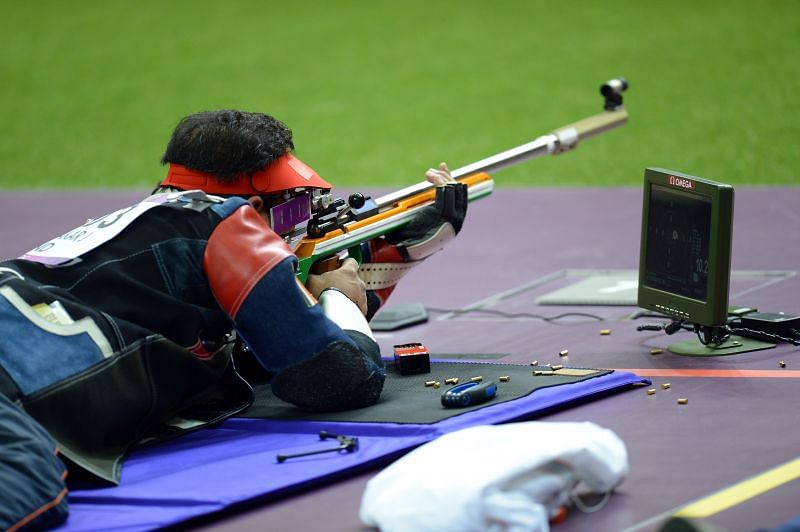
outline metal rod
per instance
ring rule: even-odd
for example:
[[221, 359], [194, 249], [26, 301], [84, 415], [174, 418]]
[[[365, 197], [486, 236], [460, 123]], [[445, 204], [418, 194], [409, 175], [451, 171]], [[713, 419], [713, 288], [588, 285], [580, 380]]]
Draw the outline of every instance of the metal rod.
[[540, 137], [533, 141], [499, 153], [456, 169], [451, 172], [452, 177], [456, 179], [478, 173], [482, 172], [489, 173], [495, 172], [536, 157], [547, 154], [551, 152], [557, 139], [555, 135], [550, 134]]
[[[565, 126], [525, 144], [510, 149], [461, 167], [450, 172], [457, 179], [482, 172], [491, 173], [543, 155], [555, 155], [573, 148], [583, 139], [587, 139], [625, 124], [628, 118], [627, 111], [621, 107], [614, 110], [604, 112]], [[431, 183], [424, 181], [417, 184], [383, 196], [375, 200], [379, 208], [381, 208], [434, 187]]]

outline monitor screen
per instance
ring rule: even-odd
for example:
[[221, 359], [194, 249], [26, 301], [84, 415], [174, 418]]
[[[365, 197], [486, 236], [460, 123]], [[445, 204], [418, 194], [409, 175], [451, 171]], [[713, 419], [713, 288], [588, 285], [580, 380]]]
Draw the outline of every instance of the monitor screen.
[[674, 318], [706, 326], [724, 325], [727, 319], [733, 208], [733, 189], [728, 185], [669, 170], [649, 168], [645, 171], [638, 296], [638, 305]]
[[694, 194], [652, 183], [649, 193], [649, 215], [645, 269], [645, 285], [706, 302], [708, 291], [708, 271], [709, 243], [711, 227], [711, 197], [704, 194]]

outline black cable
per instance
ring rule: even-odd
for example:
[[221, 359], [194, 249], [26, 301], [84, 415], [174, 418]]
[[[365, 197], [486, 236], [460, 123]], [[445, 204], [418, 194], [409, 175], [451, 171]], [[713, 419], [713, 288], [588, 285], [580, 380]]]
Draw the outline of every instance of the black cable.
[[791, 344], [796, 346], [800, 346], [800, 341], [795, 339], [781, 336], [776, 334], [745, 328], [731, 328], [730, 331], [741, 336], [769, 341], [778, 342], [778, 343], [783, 342]]
[[634, 312], [627, 318], [633, 320], [641, 318], [654, 318], [673, 319], [672, 317], [664, 314], [648, 311], [643, 309]]
[[682, 320], [673, 320], [666, 324], [649, 324], [637, 326], [637, 331], [644, 331], [648, 330], [653, 331], [665, 331], [669, 335], [673, 334], [681, 329], [691, 332], [696, 331], [692, 326], [687, 324]]
[[546, 322], [550, 322], [573, 316], [586, 317], [598, 321], [606, 321], [606, 318], [591, 314], [579, 312], [572, 312], [564, 313], [554, 316], [545, 316], [528, 313], [509, 313], [491, 309], [468, 309], [464, 310], [442, 309], [426, 307], [427, 311], [435, 313], [462, 315], [472, 313], [479, 313], [495, 315], [508, 318], [518, 318], [523, 317], [542, 320]]
[[705, 346], [720, 346], [730, 338], [730, 330], [727, 326], [718, 328], [701, 326], [697, 325], [694, 330], [701, 344]]
[[673, 320], [668, 324], [664, 326], [664, 331], [669, 335], [673, 334], [678, 331], [682, 329], [687, 330], [695, 330], [688, 327], [683, 320]]

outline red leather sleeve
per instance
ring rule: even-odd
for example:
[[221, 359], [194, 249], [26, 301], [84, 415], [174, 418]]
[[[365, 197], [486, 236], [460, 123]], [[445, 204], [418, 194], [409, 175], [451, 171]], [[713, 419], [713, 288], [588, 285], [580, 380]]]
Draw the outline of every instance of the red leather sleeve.
[[382, 238], [376, 238], [369, 241], [368, 243], [370, 255], [368, 262], [382, 263], [391, 262], [407, 262], [396, 245], [391, 244]]
[[270, 229], [254, 209], [246, 204], [235, 211], [221, 222], [210, 236], [203, 258], [203, 267], [214, 295], [222, 308], [234, 319], [242, 303], [255, 285], [263, 276], [279, 263], [293, 254], [281, 237]]

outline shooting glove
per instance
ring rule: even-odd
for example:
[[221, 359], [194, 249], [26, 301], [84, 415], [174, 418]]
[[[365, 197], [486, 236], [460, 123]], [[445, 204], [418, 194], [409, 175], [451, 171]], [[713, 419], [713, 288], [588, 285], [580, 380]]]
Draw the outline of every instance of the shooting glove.
[[437, 187], [434, 203], [421, 209], [406, 226], [394, 232], [362, 244], [362, 253], [363, 261], [359, 270], [359, 275], [366, 284], [368, 304], [367, 319], [371, 319], [388, 298], [401, 278], [412, 268], [423, 260], [441, 249], [458, 234], [461, 229], [466, 214], [468, 197], [466, 184], [456, 182]]

